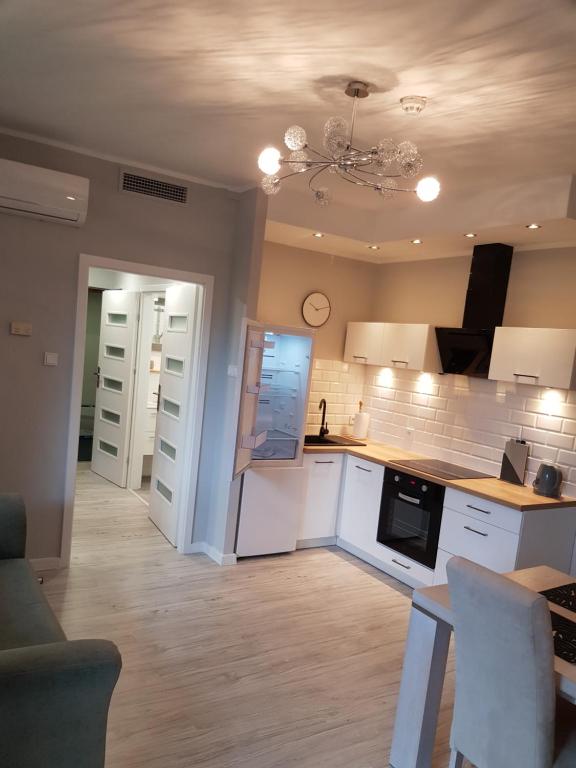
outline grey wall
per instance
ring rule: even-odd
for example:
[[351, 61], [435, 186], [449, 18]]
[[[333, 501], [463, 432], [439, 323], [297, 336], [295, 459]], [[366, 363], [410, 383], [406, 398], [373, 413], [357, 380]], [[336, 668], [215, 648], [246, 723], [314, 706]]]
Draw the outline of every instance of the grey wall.
[[[0, 157], [88, 177], [92, 183], [87, 224], [79, 229], [0, 214], [0, 343], [3, 363], [0, 384], [2, 419], [0, 438], [0, 489], [24, 492], [29, 514], [29, 555], [33, 557], [56, 557], [60, 552], [68, 424], [79, 253], [83, 253], [198, 272], [215, 276], [215, 285], [204, 426], [202, 441], [194, 539], [202, 539], [209, 530], [208, 521], [226, 514], [217, 503], [213, 466], [220, 460], [223, 429], [221, 406], [227, 395], [226, 367], [230, 340], [236, 321], [229, 306], [233, 284], [243, 290], [252, 283], [250, 274], [233, 282], [234, 263], [253, 245], [237, 237], [243, 216], [253, 220], [259, 196], [249, 192], [241, 196], [200, 185], [190, 185], [189, 204], [185, 207], [118, 192], [118, 165], [52, 147], [0, 134]], [[10, 337], [7, 326], [11, 319], [30, 320], [34, 327], [32, 338]], [[60, 353], [58, 368], [42, 367], [42, 355], [45, 350]], [[225, 518], [218, 524], [210, 526], [219, 535], [225, 527]], [[241, 259], [246, 268], [258, 270], [258, 263]], [[257, 236], [261, 228], [250, 227], [251, 236]]]

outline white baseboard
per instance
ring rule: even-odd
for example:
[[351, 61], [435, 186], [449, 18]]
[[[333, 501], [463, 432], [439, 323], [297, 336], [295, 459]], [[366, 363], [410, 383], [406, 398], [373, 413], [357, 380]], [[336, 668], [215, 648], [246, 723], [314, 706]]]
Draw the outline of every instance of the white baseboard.
[[202, 553], [209, 557], [218, 564], [223, 566], [236, 564], [237, 560], [236, 553], [224, 554], [211, 545], [205, 542], [193, 542], [187, 549], [187, 554]]
[[45, 571], [59, 570], [62, 566], [60, 557], [48, 557], [46, 558], [34, 558], [29, 561], [36, 572]]

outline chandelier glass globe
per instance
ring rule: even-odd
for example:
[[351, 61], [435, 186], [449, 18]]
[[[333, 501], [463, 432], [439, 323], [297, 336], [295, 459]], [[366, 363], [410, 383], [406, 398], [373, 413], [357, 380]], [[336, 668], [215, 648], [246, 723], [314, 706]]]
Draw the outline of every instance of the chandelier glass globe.
[[275, 175], [267, 175], [262, 178], [261, 184], [262, 190], [268, 195], [273, 195], [277, 194], [280, 190], [281, 186], [281, 181], [279, 177]]
[[303, 172], [309, 169], [308, 163], [309, 157], [305, 150], [297, 150], [292, 152], [291, 152], [288, 159], [290, 163], [290, 166], [293, 172]]
[[430, 202], [434, 200], [438, 197], [441, 187], [440, 182], [434, 177], [425, 177], [418, 182], [416, 189], [416, 193], [419, 199], [424, 202]]
[[293, 125], [286, 130], [284, 138], [285, 143], [288, 148], [293, 151], [303, 150], [307, 143], [307, 137], [305, 129], [297, 125]]
[[266, 147], [260, 154], [258, 160], [258, 166], [261, 171], [268, 176], [271, 176], [277, 173], [281, 167], [280, 161], [281, 157], [280, 151], [273, 147]]

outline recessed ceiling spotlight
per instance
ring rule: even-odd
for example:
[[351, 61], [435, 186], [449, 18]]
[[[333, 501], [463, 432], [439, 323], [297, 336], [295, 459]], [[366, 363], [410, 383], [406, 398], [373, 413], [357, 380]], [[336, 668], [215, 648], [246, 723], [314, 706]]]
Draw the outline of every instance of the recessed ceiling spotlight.
[[379, 250], [380, 247], [377, 245], [373, 244], [369, 244], [368, 246], [367, 244], [367, 248], [373, 250]]
[[471, 233], [466, 233], [464, 236], [468, 238], [473, 238], [477, 237], [477, 234], [475, 233], [469, 232]]
[[75, 196], [67, 195], [66, 198], [71, 201], [75, 201], [76, 199], [76, 197]]
[[423, 241], [421, 239], [417, 238], [410, 241], [411, 244], [422, 244]]
[[324, 237], [324, 234], [321, 232], [314, 232], [313, 235], [316, 238], [320, 238]]
[[528, 225], [526, 225], [526, 228], [535, 230], [541, 228], [541, 225], [540, 225], [536, 223], [532, 223]]

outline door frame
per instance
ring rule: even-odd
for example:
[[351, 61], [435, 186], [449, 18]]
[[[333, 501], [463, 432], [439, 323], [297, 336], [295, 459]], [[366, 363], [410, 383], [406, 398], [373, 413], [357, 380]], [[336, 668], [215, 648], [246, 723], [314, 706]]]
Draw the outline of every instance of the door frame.
[[198, 359], [197, 374], [190, 387], [190, 398], [193, 402], [193, 407], [187, 409], [185, 455], [190, 458], [178, 507], [177, 551], [184, 554], [193, 552], [192, 537], [200, 454], [200, 447], [205, 398], [214, 280], [213, 276], [153, 265], [83, 254], [79, 256], [76, 310], [68, 435], [65, 474], [65, 492], [60, 555], [60, 567], [69, 567], [71, 555], [73, 514], [76, 486], [78, 439], [79, 434], [85, 348], [86, 320], [90, 267], [97, 267], [114, 271], [156, 277], [159, 283], [166, 279], [196, 284], [202, 288], [201, 327], [194, 340], [198, 347]]

